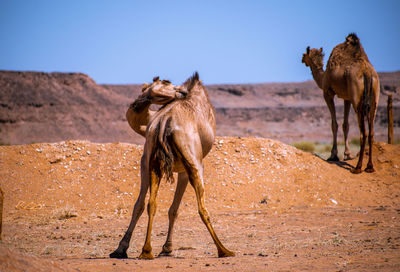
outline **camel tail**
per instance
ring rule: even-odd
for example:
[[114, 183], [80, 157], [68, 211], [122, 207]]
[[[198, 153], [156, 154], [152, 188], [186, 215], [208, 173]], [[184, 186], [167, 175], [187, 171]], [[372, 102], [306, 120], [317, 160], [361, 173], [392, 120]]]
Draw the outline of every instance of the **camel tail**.
[[171, 146], [169, 142], [171, 134], [170, 129], [170, 119], [166, 120], [161, 120], [158, 125], [156, 129], [155, 138], [155, 147], [152, 153], [151, 158], [151, 164], [153, 169], [159, 178], [166, 177], [167, 182], [174, 183], [173, 174], [173, 167], [174, 157]]
[[369, 114], [371, 109], [373, 96], [372, 85], [373, 87], [373, 81], [372, 77], [367, 75], [368, 74], [364, 74], [364, 89], [362, 101], [362, 114], [367, 117], [368, 122], [371, 114]]

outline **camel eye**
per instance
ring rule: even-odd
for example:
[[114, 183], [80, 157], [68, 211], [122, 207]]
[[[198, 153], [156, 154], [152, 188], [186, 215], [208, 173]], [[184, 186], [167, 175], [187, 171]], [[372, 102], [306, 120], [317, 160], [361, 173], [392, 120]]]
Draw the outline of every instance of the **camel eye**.
[[162, 83], [165, 84], [170, 84], [172, 83], [168, 80], [162, 80]]

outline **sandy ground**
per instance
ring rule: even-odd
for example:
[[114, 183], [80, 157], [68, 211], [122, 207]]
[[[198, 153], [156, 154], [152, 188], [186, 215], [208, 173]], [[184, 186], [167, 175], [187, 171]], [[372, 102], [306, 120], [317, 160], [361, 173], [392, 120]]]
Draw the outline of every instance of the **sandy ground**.
[[[139, 190], [139, 161], [143, 146], [123, 143], [98, 144], [85, 141], [74, 141], [14, 146], [0, 146], [0, 184], [5, 192], [3, 228], [3, 239], [0, 243], [0, 271], [7, 271], [264, 271], [400, 271], [400, 147], [379, 143], [374, 146], [375, 173], [351, 174], [349, 170], [356, 164], [356, 160], [331, 164], [318, 157], [274, 140], [255, 138], [219, 137], [205, 161], [206, 204], [216, 231], [225, 246], [236, 253], [236, 257], [217, 258], [216, 249], [198, 214], [193, 189], [189, 187], [183, 199], [175, 229], [173, 257], [158, 257], [152, 261], [138, 259], [144, 241], [148, 214], [143, 214], [134, 232], [128, 254], [130, 258], [122, 260], [109, 259], [107, 255], [116, 248], [129, 223], [131, 212]], [[176, 185], [162, 182], [158, 199], [158, 207], [152, 237], [153, 252], [157, 255], [165, 241], [168, 224], [167, 213]]]

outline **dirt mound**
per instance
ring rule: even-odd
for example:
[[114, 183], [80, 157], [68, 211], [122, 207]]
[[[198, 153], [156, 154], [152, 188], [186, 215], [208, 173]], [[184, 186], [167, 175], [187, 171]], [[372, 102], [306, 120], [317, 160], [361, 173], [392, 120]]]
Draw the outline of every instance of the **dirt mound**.
[[[241, 209], [263, 207], [261, 200], [268, 200], [270, 207], [286, 209], [292, 206], [321, 206], [332, 205], [351, 206], [386, 205], [392, 203], [393, 192], [377, 184], [376, 179], [384, 180], [385, 184], [397, 185], [400, 162], [400, 147], [378, 142], [374, 148], [375, 152], [374, 158], [377, 172], [371, 175], [366, 174], [352, 175], [349, 170], [354, 162], [334, 164], [330, 164], [314, 155], [302, 151], [274, 140], [258, 138], [219, 137], [212, 150], [205, 160], [205, 181], [211, 194], [208, 195], [209, 201], [216, 201], [215, 192], [226, 189], [222, 198], [218, 199], [218, 208]], [[5, 207], [10, 210], [18, 205], [18, 201], [32, 202], [41, 206], [47, 211], [66, 206], [79, 208], [79, 213], [92, 212], [92, 208], [104, 212], [115, 212], [122, 203], [130, 203], [139, 190], [139, 180], [140, 158], [143, 146], [139, 145], [121, 143], [105, 144], [97, 144], [86, 141], [69, 141], [65, 142], [19, 146], [0, 147], [3, 167], [0, 176], [3, 188], [6, 192]], [[380, 186], [371, 192], [369, 186]], [[80, 207], [79, 203], [85, 203], [84, 207]], [[109, 199], [103, 202], [97, 199]]]

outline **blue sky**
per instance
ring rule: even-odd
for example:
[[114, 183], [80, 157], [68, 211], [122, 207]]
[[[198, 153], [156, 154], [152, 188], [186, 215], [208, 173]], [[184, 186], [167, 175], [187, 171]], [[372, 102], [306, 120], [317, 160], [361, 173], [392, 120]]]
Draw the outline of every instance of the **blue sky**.
[[197, 70], [205, 84], [224, 83], [247, 83], [304, 81], [312, 78], [309, 70], [301, 62], [301, 57], [307, 46], [324, 48], [326, 61], [333, 47], [344, 40], [348, 33], [356, 31], [376, 71], [400, 71], [400, 1], [394, 0], [360, 1], [356, 0], [312, 1], [266, 1], [249, 0], [211, 1], [118, 1], [84, 0], [78, 1], [0, 0], [0, 70], [29, 70], [51, 72], [84, 72], [97, 82], [119, 84], [148, 82], [156, 75], [179, 84]]

